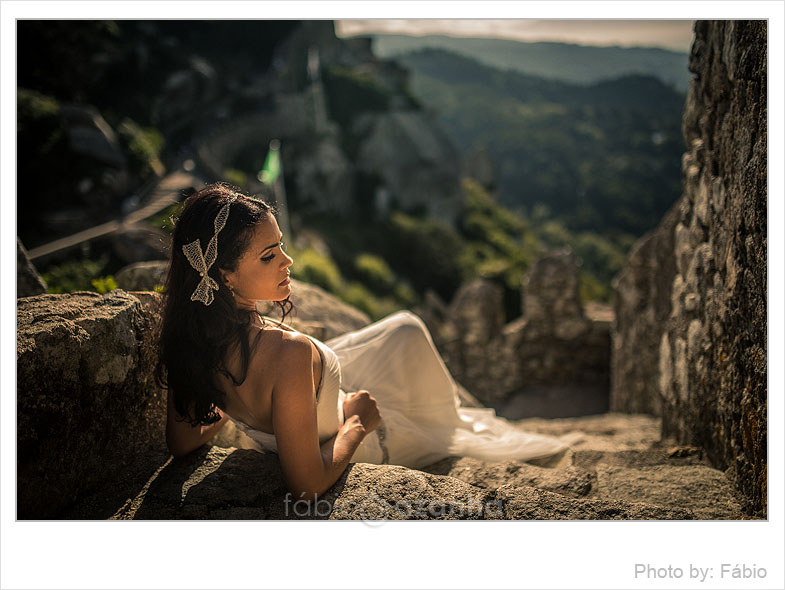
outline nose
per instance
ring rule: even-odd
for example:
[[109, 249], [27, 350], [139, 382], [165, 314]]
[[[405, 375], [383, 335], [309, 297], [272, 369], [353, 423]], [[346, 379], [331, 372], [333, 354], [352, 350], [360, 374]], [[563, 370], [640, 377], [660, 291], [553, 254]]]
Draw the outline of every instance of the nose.
[[290, 267], [293, 263], [293, 258], [289, 256], [286, 252], [283, 252], [284, 256], [284, 262], [282, 266], [283, 269]]

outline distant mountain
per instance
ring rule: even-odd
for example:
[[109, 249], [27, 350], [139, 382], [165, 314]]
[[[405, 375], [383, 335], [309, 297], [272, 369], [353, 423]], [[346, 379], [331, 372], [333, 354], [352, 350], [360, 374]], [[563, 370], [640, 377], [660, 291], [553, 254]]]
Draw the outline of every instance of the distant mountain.
[[503, 70], [511, 70], [540, 77], [584, 85], [632, 74], [640, 74], [653, 76], [685, 93], [689, 85], [688, 54], [654, 47], [598, 47], [555, 42], [541, 42], [531, 43], [499, 39], [457, 38], [437, 35], [419, 37], [400, 35], [376, 34], [371, 36], [373, 40], [373, 52], [379, 57], [395, 57], [425, 48], [438, 48], [469, 57], [481, 63]]
[[410, 71], [409, 85], [411, 94], [435, 115], [467, 161], [467, 172], [472, 175], [474, 152], [485, 148], [495, 169], [494, 183], [502, 204], [531, 213], [546, 207], [550, 215], [564, 222], [570, 229], [625, 234], [638, 236], [653, 227], [680, 194], [680, 161], [684, 146], [681, 131], [681, 115], [686, 96], [653, 76], [630, 75], [585, 86], [492, 68], [460, 55], [439, 49], [425, 49], [394, 58]]

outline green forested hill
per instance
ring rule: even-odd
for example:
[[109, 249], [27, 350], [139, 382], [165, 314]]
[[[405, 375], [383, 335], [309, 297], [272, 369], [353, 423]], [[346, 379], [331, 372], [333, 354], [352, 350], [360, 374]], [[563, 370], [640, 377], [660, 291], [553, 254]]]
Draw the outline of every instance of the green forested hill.
[[685, 96], [652, 76], [631, 75], [586, 86], [572, 84], [491, 68], [471, 59], [441, 50], [428, 49], [396, 58], [411, 71], [410, 90], [429, 109], [433, 111], [465, 157], [479, 147], [486, 147], [495, 166], [499, 202], [532, 217], [549, 217], [563, 222], [569, 229], [597, 231], [607, 236], [639, 236], [655, 226], [680, 193], [680, 159], [684, 148], [681, 133], [681, 115]]
[[492, 67], [570, 83], [587, 84], [631, 74], [651, 75], [683, 92], [687, 91], [690, 75], [687, 69], [688, 54], [655, 47], [588, 46], [558, 42], [523, 42], [511, 40], [484, 38], [463, 38], [438, 35], [416, 36], [372, 34], [374, 52], [378, 57], [391, 58], [428, 48], [444, 50], [471, 58]]

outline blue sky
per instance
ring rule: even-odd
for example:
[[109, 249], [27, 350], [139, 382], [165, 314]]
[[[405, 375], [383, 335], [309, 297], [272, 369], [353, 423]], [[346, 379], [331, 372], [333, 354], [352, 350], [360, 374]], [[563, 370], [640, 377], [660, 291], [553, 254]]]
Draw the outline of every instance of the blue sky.
[[490, 37], [528, 41], [561, 41], [586, 45], [655, 46], [683, 52], [689, 51], [693, 36], [691, 20], [550, 20], [542, 19], [496, 20], [466, 19], [462, 20], [428, 19], [409, 20], [399, 19], [367, 19], [363, 20], [336, 20], [336, 33], [340, 36], [347, 36], [372, 33], [389, 33], [415, 35], [440, 34], [461, 37]]

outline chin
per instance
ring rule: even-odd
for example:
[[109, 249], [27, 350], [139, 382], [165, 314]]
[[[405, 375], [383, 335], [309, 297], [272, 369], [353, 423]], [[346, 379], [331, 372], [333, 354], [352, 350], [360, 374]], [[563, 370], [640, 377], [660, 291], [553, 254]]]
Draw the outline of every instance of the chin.
[[288, 284], [283, 286], [277, 287], [281, 294], [277, 294], [271, 301], [281, 301], [286, 299], [292, 291], [291, 284]]

